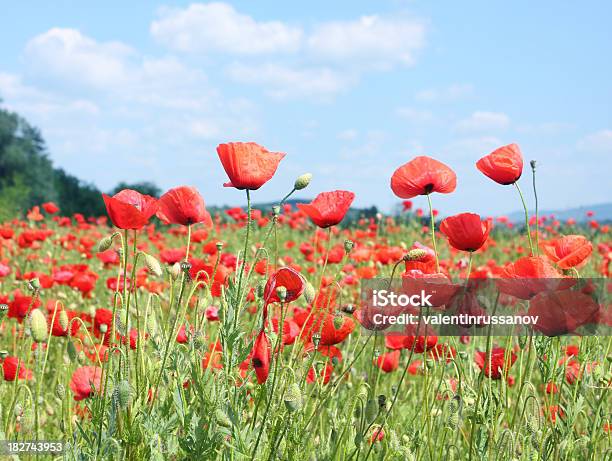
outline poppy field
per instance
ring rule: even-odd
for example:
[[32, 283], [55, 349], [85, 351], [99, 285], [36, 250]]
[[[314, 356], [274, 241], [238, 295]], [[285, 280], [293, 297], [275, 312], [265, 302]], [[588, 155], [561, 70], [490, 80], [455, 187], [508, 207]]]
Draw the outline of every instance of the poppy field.
[[[218, 146], [219, 165], [228, 175], [227, 185], [244, 192], [244, 206], [210, 213], [196, 187], [178, 186], [155, 198], [127, 189], [112, 196], [102, 195], [108, 216], [67, 216], [51, 201], [24, 211], [24, 217], [0, 224], [0, 441], [62, 441], [62, 453], [38, 453], [38, 458], [80, 460], [440, 460], [598, 460], [612, 457], [612, 343], [608, 334], [612, 321], [607, 293], [612, 249], [608, 225], [589, 215], [585, 224], [538, 215], [536, 163], [526, 161], [515, 143], [473, 160], [483, 180], [497, 182], [500, 194], [514, 194], [526, 217], [520, 222], [467, 212], [439, 219], [435, 198], [455, 191], [458, 178], [452, 167], [428, 156], [408, 158], [388, 180], [403, 209], [401, 214], [348, 218], [355, 195], [349, 191], [312, 191], [311, 174], [300, 175], [272, 209], [257, 209], [257, 193], [291, 157], [252, 143], [227, 143]], [[361, 291], [362, 282], [375, 279], [398, 280], [437, 288], [433, 310], [443, 311], [454, 303], [472, 313], [493, 314], [498, 303], [519, 313], [537, 313], [546, 321], [527, 334], [497, 336], [484, 326], [465, 327], [465, 334], [446, 336], [434, 326], [407, 326], [401, 334], [387, 335], [368, 324]], [[497, 282], [501, 293], [492, 299], [478, 294], [480, 280]], [[316, 197], [310, 203], [286, 204], [295, 192], [304, 190]], [[413, 198], [425, 196], [426, 208], [415, 208]]]

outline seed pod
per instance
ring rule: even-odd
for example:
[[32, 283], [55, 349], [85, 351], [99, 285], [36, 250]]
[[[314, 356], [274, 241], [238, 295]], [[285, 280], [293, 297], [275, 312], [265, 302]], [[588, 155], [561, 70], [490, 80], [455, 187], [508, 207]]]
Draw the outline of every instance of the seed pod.
[[0, 320], [8, 313], [9, 307], [7, 304], [0, 304]]
[[312, 335], [312, 341], [315, 349], [317, 349], [320, 343], [321, 339], [321, 334], [317, 332]]
[[426, 256], [427, 256], [427, 252], [425, 250], [421, 249], [412, 249], [403, 257], [404, 261], [418, 261], [422, 259]]
[[232, 422], [224, 411], [218, 408], [215, 412], [215, 420], [219, 426], [221, 426], [227, 428], [231, 428], [232, 426]]
[[28, 289], [33, 292], [39, 291], [41, 287], [40, 282], [38, 278], [34, 278], [28, 281]]
[[310, 183], [312, 179], [312, 174], [310, 173], [306, 173], [301, 175], [295, 180], [294, 187], [295, 190], [301, 190], [306, 188]]
[[297, 383], [293, 383], [288, 387], [286, 392], [284, 396], [284, 402], [287, 409], [290, 413], [298, 411], [302, 408], [302, 394], [299, 386]]
[[38, 309], [34, 309], [30, 314], [30, 327], [32, 335], [34, 342], [39, 343], [46, 341], [47, 337], [48, 329], [48, 325], [47, 320], [44, 314]]
[[447, 426], [453, 430], [456, 430], [459, 420], [460, 397], [456, 394], [453, 398], [448, 401], [447, 405], [448, 413]]
[[310, 304], [315, 301], [316, 293], [315, 289], [311, 283], [307, 282], [306, 282], [303, 294], [305, 299], [308, 304]]
[[346, 254], [349, 254], [352, 250], [354, 247], [354, 242], [348, 239], [344, 241], [344, 250]]
[[278, 297], [281, 302], [283, 302], [286, 300], [287, 294], [287, 288], [284, 286], [280, 286], [276, 288], [276, 292]]
[[144, 258], [145, 264], [148, 270], [153, 274], [158, 277], [162, 276], [163, 274], [162, 268], [158, 260], [154, 257], [153, 256], [146, 253], [142, 253], [144, 254]]
[[60, 383], [59, 382], [56, 386], [55, 393], [58, 398], [63, 400], [65, 398], [65, 394], [66, 390], [64, 385]]

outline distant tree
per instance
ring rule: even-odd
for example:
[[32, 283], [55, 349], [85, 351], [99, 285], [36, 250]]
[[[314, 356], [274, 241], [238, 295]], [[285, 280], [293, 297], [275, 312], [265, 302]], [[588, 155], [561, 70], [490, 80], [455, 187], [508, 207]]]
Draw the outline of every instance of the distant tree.
[[134, 183], [129, 183], [122, 181], [111, 191], [110, 195], [113, 195], [120, 191], [124, 189], [130, 189], [135, 190], [143, 194], [149, 195], [155, 197], [159, 197], [162, 191], [157, 185], [151, 182], [147, 181], [140, 182]]

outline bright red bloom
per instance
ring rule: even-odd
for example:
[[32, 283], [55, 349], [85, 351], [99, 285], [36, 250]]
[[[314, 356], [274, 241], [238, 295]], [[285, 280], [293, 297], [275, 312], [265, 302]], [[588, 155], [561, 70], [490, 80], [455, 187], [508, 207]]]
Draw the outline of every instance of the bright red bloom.
[[463, 213], [445, 218], [440, 225], [440, 230], [449, 240], [449, 244], [457, 250], [474, 252], [479, 249], [487, 240], [490, 230], [490, 223], [488, 220], [482, 221], [478, 214], [470, 213]]
[[574, 267], [578, 267], [585, 263], [591, 254], [593, 249], [591, 244], [586, 237], [579, 235], [569, 235], [546, 242], [543, 242], [540, 246], [548, 257], [553, 262], [562, 269], [568, 269]]
[[499, 148], [479, 160], [476, 164], [477, 168], [484, 174], [491, 179], [496, 182], [503, 185], [507, 185], [515, 183], [521, 176], [523, 167], [523, 158], [518, 144], [510, 144]]
[[475, 361], [479, 368], [484, 371], [484, 375], [492, 379], [499, 379], [503, 376], [506, 377], [511, 366], [513, 365], [517, 358], [516, 354], [514, 352], [506, 353], [505, 348], [497, 347], [490, 350], [490, 362], [487, 352], [480, 351], [476, 351]]
[[380, 355], [377, 359], [376, 364], [381, 370], [387, 373], [395, 370], [399, 367], [400, 350], [392, 350], [394, 351], [384, 353]]
[[284, 302], [289, 303], [294, 301], [300, 297], [306, 287], [305, 282], [302, 276], [294, 269], [290, 267], [282, 267], [270, 276], [265, 286], [264, 293], [264, 300], [266, 305], [271, 303], [282, 302], [278, 296], [277, 289], [283, 286], [286, 290], [286, 295]]
[[534, 257], [523, 257], [512, 263], [507, 264], [501, 274], [502, 278], [495, 280], [501, 292], [517, 297], [517, 298], [527, 300], [541, 292], [569, 288], [576, 280], [565, 278], [542, 256]]
[[557, 336], [574, 333], [578, 327], [591, 323], [597, 323], [598, 320], [599, 306], [591, 297], [583, 293], [576, 291], [565, 290], [556, 292], [544, 292], [537, 295], [530, 300], [528, 314], [531, 316], [539, 316], [538, 321], [533, 328], [548, 336]]
[[352, 192], [348, 191], [335, 190], [330, 192], [322, 192], [309, 204], [297, 204], [298, 209], [306, 214], [316, 226], [323, 228], [327, 228], [341, 222], [349, 209], [356, 195]]
[[253, 142], [241, 143], [243, 142], [237, 142], [233, 143], [221, 144], [217, 148], [217, 152], [224, 168], [231, 181], [224, 184], [224, 187], [234, 187], [240, 190], [246, 189], [251, 190], [256, 190], [272, 178], [276, 171], [280, 162], [286, 154], [274, 152], [270, 152], [263, 147]]
[[251, 363], [256, 373], [258, 384], [262, 384], [265, 383], [268, 377], [270, 368], [271, 354], [270, 342], [263, 328], [258, 335], [254, 343], [251, 355]]
[[395, 195], [404, 199], [408, 199], [420, 195], [427, 195], [433, 192], [446, 193], [452, 193], [456, 187], [456, 175], [453, 170], [443, 163], [426, 156], [418, 156], [409, 162], [399, 167], [393, 174], [391, 180], [391, 188]]
[[205, 223], [208, 227], [212, 226], [212, 220], [210, 214], [206, 209], [205, 204], [203, 199], [195, 187], [185, 186], [181, 186], [170, 190], [160, 197], [159, 202], [159, 208], [156, 215], [167, 224], [179, 224], [185, 226], [198, 223]]
[[42, 204], [42, 206], [45, 212], [49, 214], [54, 214], [58, 212], [59, 211], [59, 207], [53, 202], [47, 202]]
[[84, 366], [77, 369], [73, 374], [70, 383], [70, 387], [74, 394], [74, 400], [79, 401], [91, 396], [96, 393], [100, 393], [101, 383], [102, 369], [94, 366]]
[[[27, 380], [31, 380], [33, 376], [32, 371], [25, 368], [22, 361], [13, 356], [7, 356], [3, 362], [3, 373], [5, 381], [13, 381], [17, 378], [21, 380], [25, 379]], [[17, 377], [17, 369], [19, 368], [19, 372]]]
[[128, 189], [124, 189], [111, 197], [105, 194], [102, 194], [109, 217], [115, 226], [121, 229], [140, 229], [146, 225], [151, 217], [156, 213], [158, 207], [158, 203], [156, 199], [147, 195], [144, 195], [136, 191]]

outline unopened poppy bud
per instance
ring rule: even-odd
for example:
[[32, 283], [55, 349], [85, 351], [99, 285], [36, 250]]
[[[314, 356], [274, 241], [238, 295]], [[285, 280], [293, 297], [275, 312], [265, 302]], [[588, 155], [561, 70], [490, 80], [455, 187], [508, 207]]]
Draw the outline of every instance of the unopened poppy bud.
[[456, 430], [459, 421], [459, 417], [460, 397], [457, 395], [450, 399], [447, 404], [448, 412], [447, 426], [453, 430]]
[[163, 273], [162, 268], [159, 262], [156, 258], [151, 255], [144, 253], [144, 256], [145, 264], [148, 270], [156, 276], [158, 277], [162, 276]]
[[315, 301], [316, 293], [315, 289], [313, 286], [310, 282], [306, 282], [303, 294], [305, 299], [308, 304], [310, 304]]
[[67, 346], [67, 350], [69, 359], [71, 362], [75, 362], [77, 358], [77, 352], [76, 348], [74, 344], [71, 340], [69, 340]]
[[224, 411], [218, 408], [215, 412], [215, 420], [219, 426], [227, 428], [231, 428], [232, 427], [232, 423], [230, 419]]
[[28, 281], [28, 286], [29, 290], [34, 292], [40, 290], [41, 287], [40, 282], [38, 278], [34, 278]]
[[181, 266], [177, 261], [169, 270], [169, 272], [174, 281], [175, 280], [180, 276], [181, 270]]
[[106, 251], [111, 248], [113, 241], [113, 236], [106, 236], [99, 241], [98, 246], [98, 253], [101, 253]]
[[34, 342], [39, 343], [46, 341], [47, 337], [48, 325], [47, 320], [44, 314], [38, 309], [33, 309], [30, 315], [30, 327], [32, 335]]
[[276, 288], [276, 292], [278, 297], [281, 302], [283, 302], [286, 300], [287, 296], [287, 288], [283, 286], [280, 286]]
[[354, 247], [354, 242], [348, 239], [344, 241], [344, 250], [346, 254], [349, 254], [352, 250]]
[[298, 411], [302, 408], [302, 394], [299, 385], [296, 383], [292, 383], [288, 388], [284, 396], [284, 402], [287, 409], [290, 413]]
[[427, 253], [425, 250], [421, 249], [412, 249], [403, 257], [404, 261], [417, 261], [422, 260], [426, 255], [427, 257]]
[[120, 408], [124, 410], [128, 408], [131, 400], [131, 388], [129, 382], [123, 379], [119, 384], [116, 390], [117, 392], [117, 397], [118, 403]]
[[60, 383], [59, 382], [56, 386], [55, 393], [58, 398], [63, 400], [65, 398], [65, 394], [66, 390], [64, 385]]
[[180, 264], [180, 267], [183, 272], [189, 272], [192, 266], [190, 262], [186, 261], [182, 261]]
[[105, 334], [108, 330], [108, 326], [105, 324], [101, 324], [99, 327], [100, 332], [103, 334]]
[[377, 400], [371, 399], [367, 402], [365, 410], [365, 416], [368, 423], [372, 423], [375, 420], [379, 413], [379, 406]]
[[59, 312], [58, 316], [58, 320], [59, 324], [63, 330], [67, 330], [69, 325], [69, 320], [67, 312], [63, 310]]
[[319, 345], [321, 340], [321, 335], [317, 332], [312, 335], [312, 341], [315, 348], [315, 349], [318, 348]]
[[338, 313], [337, 312], [333, 319], [334, 327], [337, 330], [341, 328], [344, 322], [344, 318], [343, 318], [342, 314]]
[[312, 179], [312, 174], [310, 173], [306, 173], [301, 175], [295, 180], [294, 189], [297, 190], [301, 190], [306, 188], [310, 183]]

